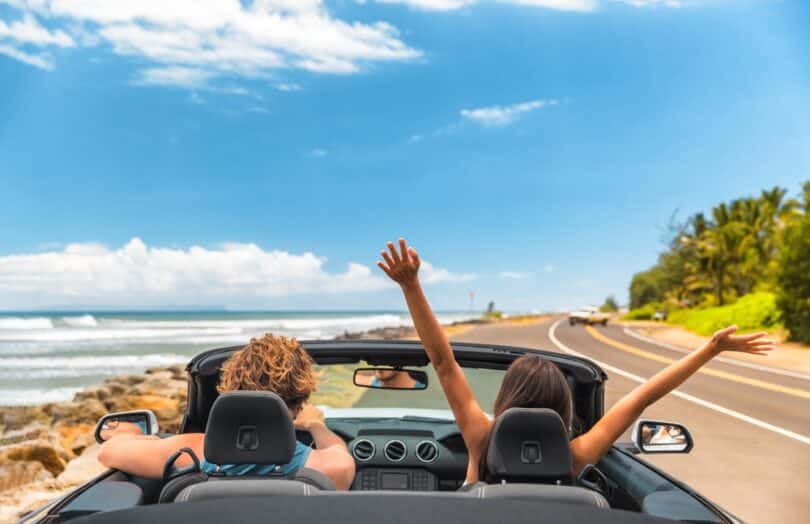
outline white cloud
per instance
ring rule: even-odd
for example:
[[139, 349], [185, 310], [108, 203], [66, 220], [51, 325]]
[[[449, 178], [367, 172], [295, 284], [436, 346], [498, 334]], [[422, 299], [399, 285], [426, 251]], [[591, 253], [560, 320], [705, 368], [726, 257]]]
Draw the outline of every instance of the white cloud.
[[316, 149], [312, 149], [309, 153], [309, 156], [316, 158], [320, 158], [324, 157], [328, 155], [328, 151], [326, 149], [318, 148], [314, 148]]
[[402, 4], [417, 9], [437, 11], [447, 11], [456, 10], [466, 6], [471, 5], [477, 2], [477, 0], [375, 0], [376, 3], [391, 4]]
[[559, 101], [552, 99], [548, 100], [536, 100], [504, 106], [499, 105], [470, 109], [462, 109], [460, 113], [462, 117], [488, 127], [499, 127], [509, 125], [527, 113], [544, 107], [557, 105]]
[[552, 273], [555, 269], [554, 265], [548, 264], [544, 266], [544, 271], [547, 273]]
[[0, 39], [10, 39], [20, 43], [29, 44], [41, 47], [51, 45], [61, 47], [71, 47], [75, 46], [74, 40], [66, 33], [60, 30], [50, 31], [41, 25], [37, 21], [32, 15], [26, 14], [22, 20], [18, 20], [8, 24], [0, 19]]
[[468, 273], [453, 273], [448, 270], [434, 267], [433, 265], [428, 262], [423, 260], [420, 267], [420, 278], [423, 283], [429, 284], [445, 282], [465, 282], [474, 280], [478, 277], [474, 274]]
[[531, 278], [534, 274], [530, 272], [507, 271], [503, 271], [498, 274], [502, 278], [521, 280]]
[[[597, 6], [597, 0], [494, 0], [498, 3], [520, 5], [566, 11], [582, 11], [586, 12], [595, 10]], [[471, 5], [485, 2], [485, 0], [373, 0], [377, 3], [390, 4], [402, 4], [414, 9], [434, 11], [451, 11], [460, 9]], [[366, 3], [362, 0], [357, 3]]]
[[[70, 244], [59, 250], [37, 253], [0, 256], [0, 307], [16, 309], [39, 305], [73, 303], [85, 305], [143, 305], [209, 303], [238, 303], [243, 300], [258, 297], [278, 297], [307, 294], [335, 294], [372, 291], [394, 287], [384, 274], [363, 264], [349, 263], [344, 271], [332, 273], [324, 269], [326, 259], [310, 252], [296, 254], [278, 250], [265, 250], [255, 244], [230, 243], [215, 249], [193, 246], [187, 249], [148, 246], [138, 238], [134, 238], [116, 250], [97, 243]], [[424, 262], [421, 276], [426, 284], [472, 280], [473, 275], [453, 273]]]
[[557, 10], [584, 12], [594, 11], [597, 7], [597, 0], [498, 0], [502, 3], [506, 3], [527, 6], [545, 8]]
[[139, 76], [135, 81], [136, 84], [144, 85], [167, 86], [174, 86], [188, 88], [204, 88], [207, 82], [213, 75], [206, 71], [198, 69], [183, 67], [160, 67], [158, 68], [149, 68], [140, 71]]
[[[196, 76], [200, 81], [236, 77], [262, 78], [271, 76], [274, 70], [287, 68], [304, 69], [321, 73], [351, 73], [360, 71], [365, 64], [388, 61], [405, 61], [418, 58], [422, 53], [402, 42], [396, 28], [385, 22], [352, 22], [335, 18], [322, 0], [256, 0], [247, 4], [237, 0], [143, 0], [0, 0], [9, 5], [22, 22], [3, 23], [1, 31], [14, 34], [17, 41], [61, 46], [74, 45], [76, 40], [88, 45], [99, 42], [110, 46], [115, 53], [134, 57], [148, 64], [138, 77], [149, 85], [163, 85], [175, 79], [180, 87], [189, 87], [187, 76], [160, 74], [160, 70], [177, 71], [197, 71]], [[40, 25], [38, 19], [60, 28], [52, 32]], [[161, 83], [148, 81], [158, 72]]]
[[617, 2], [624, 3], [630, 5], [634, 7], [640, 7], [661, 6], [675, 8], [683, 7], [685, 3], [681, 0], [612, 0], [613, 2]]
[[206, 104], [206, 100], [201, 97], [197, 92], [193, 92], [188, 96], [188, 101], [193, 104], [201, 105]]
[[286, 92], [299, 91], [302, 89], [302, 86], [296, 83], [278, 83], [273, 86], [278, 90]]
[[32, 54], [19, 50], [14, 47], [0, 43], [0, 54], [4, 55], [32, 66], [45, 70], [53, 70], [53, 64], [50, 58], [44, 54]]

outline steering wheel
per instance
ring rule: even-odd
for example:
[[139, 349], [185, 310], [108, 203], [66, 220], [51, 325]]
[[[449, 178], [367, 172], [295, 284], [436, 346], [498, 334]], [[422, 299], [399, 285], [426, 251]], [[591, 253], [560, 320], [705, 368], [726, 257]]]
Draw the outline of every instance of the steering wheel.
[[[170, 481], [183, 475], [201, 471], [199, 459], [191, 448], [185, 447], [178, 450], [169, 457], [164, 465], [163, 474], [163, 484], [164, 486]], [[192, 459], [193, 464], [182, 468], [176, 468], [175, 463], [181, 455], [183, 455], [186, 454]]]
[[610, 499], [609, 495], [610, 487], [607, 477], [595, 466], [591, 464], [587, 464], [580, 473], [577, 478], [577, 484], [600, 494], [609, 500]]

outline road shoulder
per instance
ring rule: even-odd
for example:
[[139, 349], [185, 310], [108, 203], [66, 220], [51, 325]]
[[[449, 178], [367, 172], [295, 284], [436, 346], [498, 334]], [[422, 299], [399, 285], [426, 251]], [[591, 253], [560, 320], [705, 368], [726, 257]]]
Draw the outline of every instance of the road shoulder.
[[[735, 353], [724, 353], [724, 357], [760, 365], [810, 374], [810, 348], [795, 344], [778, 344], [774, 350], [765, 357]], [[678, 326], [650, 322], [628, 321], [623, 321], [622, 325], [641, 335], [662, 343], [685, 349], [694, 349], [705, 343], [709, 338], [697, 335]]]

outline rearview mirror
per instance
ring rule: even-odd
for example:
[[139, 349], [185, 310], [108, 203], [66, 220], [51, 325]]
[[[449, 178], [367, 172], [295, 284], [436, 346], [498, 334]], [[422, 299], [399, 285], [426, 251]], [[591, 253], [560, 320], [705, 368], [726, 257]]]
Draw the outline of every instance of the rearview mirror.
[[687, 453], [693, 448], [693, 439], [688, 429], [679, 423], [657, 421], [640, 419], [633, 428], [632, 437], [637, 448], [643, 453]]
[[355, 370], [353, 380], [355, 386], [379, 389], [418, 390], [423, 390], [427, 388], [428, 379], [427, 375], [424, 371], [389, 368], [360, 368]]
[[113, 413], [103, 416], [98, 422], [94, 433], [95, 439], [98, 443], [102, 443], [115, 435], [123, 434], [146, 435], [154, 435], [158, 433], [158, 423], [155, 414], [149, 410], [139, 410], [123, 412]]

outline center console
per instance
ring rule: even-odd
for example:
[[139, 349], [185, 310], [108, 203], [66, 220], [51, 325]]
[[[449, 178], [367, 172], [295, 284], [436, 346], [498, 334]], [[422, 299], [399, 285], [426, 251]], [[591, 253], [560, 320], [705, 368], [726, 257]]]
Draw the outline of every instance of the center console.
[[358, 471], [352, 486], [352, 490], [394, 490], [417, 491], [435, 491], [439, 489], [438, 477], [425, 469], [411, 468], [389, 468], [363, 468]]

